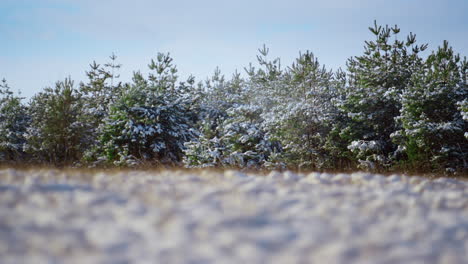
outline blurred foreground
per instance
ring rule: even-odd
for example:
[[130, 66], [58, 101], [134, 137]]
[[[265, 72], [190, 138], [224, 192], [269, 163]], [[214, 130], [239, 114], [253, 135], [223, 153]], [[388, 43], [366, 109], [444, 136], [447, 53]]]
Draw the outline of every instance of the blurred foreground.
[[433, 179], [393, 175], [385, 176], [361, 173], [349, 174], [334, 174], [318, 173], [304, 174], [272, 172], [266, 175], [247, 174], [234, 171], [219, 172], [209, 171], [163, 171], [159, 172], [137, 171], [74, 171], [46, 170], [24, 171], [8, 169], [0, 171], [0, 254], [2, 263], [408, 263], [465, 263], [468, 258], [468, 181], [445, 178]]

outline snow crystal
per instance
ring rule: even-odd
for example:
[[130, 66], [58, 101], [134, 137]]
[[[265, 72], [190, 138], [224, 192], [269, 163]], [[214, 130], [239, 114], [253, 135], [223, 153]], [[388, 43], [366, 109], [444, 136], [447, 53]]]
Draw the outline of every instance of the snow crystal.
[[340, 174], [318, 173], [302, 174], [274, 171], [265, 176], [231, 170], [221, 173], [206, 171], [171, 171], [149, 172], [140, 171], [102, 172], [81, 172], [50, 170], [21, 171], [0, 169], [0, 252], [3, 263], [45, 263], [50, 262], [85, 263], [144, 263], [148, 262], [169, 263], [370, 263], [465, 263], [468, 258], [468, 231], [466, 224], [468, 217], [468, 185], [466, 181], [447, 178], [431, 179], [399, 175], [385, 176], [366, 173]]

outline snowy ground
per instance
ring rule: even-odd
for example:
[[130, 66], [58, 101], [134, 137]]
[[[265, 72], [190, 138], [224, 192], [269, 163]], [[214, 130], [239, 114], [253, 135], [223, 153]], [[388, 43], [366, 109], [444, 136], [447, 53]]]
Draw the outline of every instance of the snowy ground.
[[245, 174], [232, 171], [222, 173], [204, 172], [67, 172], [52, 170], [23, 171], [0, 170], [0, 263], [285, 263], [467, 263], [468, 257], [468, 185], [466, 181], [443, 178], [432, 180], [417, 177], [385, 176], [366, 174], [301, 174], [273, 172], [266, 176]]

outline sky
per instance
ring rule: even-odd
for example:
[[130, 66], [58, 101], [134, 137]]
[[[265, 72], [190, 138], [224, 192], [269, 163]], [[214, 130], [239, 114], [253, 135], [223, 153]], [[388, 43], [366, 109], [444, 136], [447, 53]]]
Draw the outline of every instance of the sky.
[[217, 66], [228, 77], [237, 69], [240, 73], [250, 62], [255, 63], [259, 48], [265, 44], [270, 50], [270, 58], [280, 57], [283, 65], [289, 65], [301, 51], [311, 50], [321, 63], [332, 69], [345, 68], [347, 59], [362, 54], [365, 40], [373, 40], [368, 28], [375, 20], [382, 25], [399, 25], [403, 38], [410, 32], [416, 33], [418, 43], [429, 43], [429, 50], [434, 50], [446, 39], [461, 56], [468, 56], [468, 0], [462, 0], [307, 0], [262, 0], [258, 1], [250, 0], [223, 1], [219, 0], [165, 0], [0, 0], [0, 78], [5, 78], [14, 91], [20, 90], [23, 97], [30, 98], [43, 89], [69, 76], [77, 83], [87, 80], [85, 73], [91, 62], [106, 63], [110, 54], [115, 53], [121, 66], [121, 81], [130, 81], [133, 71], [147, 72], [147, 64], [160, 52], [169, 52], [178, 68], [181, 79], [193, 74], [199, 82], [210, 76]]

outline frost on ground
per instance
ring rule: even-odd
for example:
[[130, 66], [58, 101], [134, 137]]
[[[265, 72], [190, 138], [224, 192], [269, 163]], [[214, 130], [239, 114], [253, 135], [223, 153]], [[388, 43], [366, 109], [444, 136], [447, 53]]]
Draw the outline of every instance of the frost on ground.
[[0, 171], [0, 254], [2, 263], [265, 263], [466, 263], [468, 256], [468, 182], [447, 178], [429, 179], [417, 177], [371, 175], [363, 173], [350, 174], [302, 174], [273, 172], [267, 175], [256, 175], [237, 172], [179, 171], [145, 172], [141, 171], [109, 172], [89, 172], [52, 170], [18, 171], [9, 169]]

